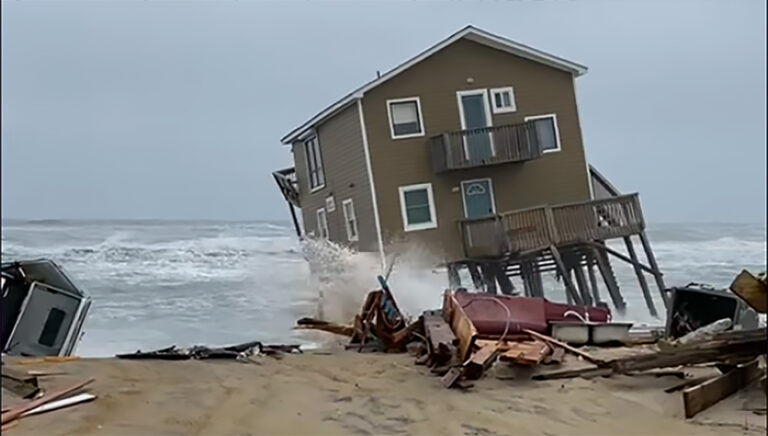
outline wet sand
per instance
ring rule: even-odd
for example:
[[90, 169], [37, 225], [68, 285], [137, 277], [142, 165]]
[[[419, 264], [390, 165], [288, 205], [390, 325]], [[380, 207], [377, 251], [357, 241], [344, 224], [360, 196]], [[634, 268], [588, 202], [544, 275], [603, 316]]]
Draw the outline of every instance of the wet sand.
[[[766, 418], [743, 408], [765, 407], [765, 396], [756, 385], [732, 396], [689, 420], [684, 420], [681, 392], [667, 394], [662, 390], [679, 382], [679, 378], [646, 376], [534, 381], [521, 378], [510, 379], [505, 367], [492, 370], [469, 391], [445, 389], [426, 367], [413, 365], [413, 357], [405, 354], [360, 354], [353, 352], [336, 351], [328, 353], [308, 352], [279, 359], [260, 357], [257, 364], [228, 361], [131, 361], [112, 359], [87, 359], [55, 364], [14, 365], [14, 359], [6, 359], [6, 364], [29, 370], [66, 371], [67, 375], [41, 377], [41, 386], [48, 391], [90, 378], [96, 378], [89, 391], [99, 396], [93, 402], [22, 419], [8, 433], [22, 435], [190, 435], [267, 434], [272, 435], [347, 434], [564, 435], [722, 435], [766, 434]], [[15, 402], [3, 391], [3, 408]]]

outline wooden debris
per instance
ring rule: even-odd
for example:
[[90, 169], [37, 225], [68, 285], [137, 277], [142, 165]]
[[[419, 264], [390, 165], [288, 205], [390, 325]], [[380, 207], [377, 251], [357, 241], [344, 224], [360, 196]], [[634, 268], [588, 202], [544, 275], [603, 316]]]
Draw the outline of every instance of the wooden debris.
[[735, 369], [729, 372], [706, 381], [698, 385], [688, 388], [683, 391], [683, 396], [686, 418], [692, 417], [749, 384], [758, 378], [761, 374], [757, 358], [749, 363], [740, 365]]
[[509, 347], [500, 354], [499, 360], [508, 362], [531, 366], [536, 365], [542, 362], [546, 356], [550, 355], [552, 351], [548, 345], [542, 341], [535, 340], [533, 341], [512, 342]]
[[1, 415], [0, 424], [4, 425], [9, 422], [13, 421], [17, 419], [27, 412], [66, 396], [79, 390], [92, 383], [95, 379], [89, 379], [88, 381], [82, 382], [32, 401], [23, 404]]
[[546, 356], [542, 363], [547, 364], [558, 364], [562, 363], [565, 357], [565, 349], [558, 347], [554, 347], [551, 355]]
[[323, 331], [340, 335], [351, 337], [354, 335], [355, 331], [354, 326], [329, 322], [310, 318], [302, 318], [297, 321], [297, 325], [293, 329], [309, 329]]
[[21, 417], [25, 417], [30, 415], [44, 413], [50, 411], [59, 409], [82, 403], [91, 401], [97, 398], [95, 395], [88, 393], [82, 393], [74, 396], [51, 402], [47, 404], [43, 405], [24, 413]]
[[79, 359], [79, 356], [44, 356], [46, 357], [28, 359], [19, 361], [14, 363], [21, 364], [28, 364], [51, 363], [60, 363], [74, 361]]
[[25, 372], [16, 370], [3, 365], [2, 370], [2, 387], [12, 392], [22, 398], [33, 398], [40, 390], [38, 384], [37, 376], [30, 375]]
[[709, 376], [700, 377], [689, 379], [684, 380], [681, 382], [669, 387], [664, 390], [665, 393], [670, 393], [678, 391], [691, 386], [699, 384], [711, 378], [713, 378]]
[[497, 346], [493, 345], [491, 346], [484, 346], [470, 356], [470, 357], [463, 365], [463, 376], [468, 379], [479, 379], [487, 368], [490, 367], [498, 356], [499, 350]]
[[757, 278], [744, 269], [735, 279], [730, 286], [731, 291], [745, 301], [748, 305], [759, 313], [765, 313], [768, 308], [768, 293], [765, 278]]
[[463, 371], [461, 367], [453, 367], [441, 378], [441, 382], [446, 388], [450, 388], [454, 386], [458, 382], [462, 375]]
[[457, 339], [450, 327], [446, 322], [439, 311], [426, 311], [422, 316], [424, 329], [426, 336], [429, 357], [434, 364], [441, 365], [452, 361], [457, 358], [457, 351], [454, 344]]
[[613, 371], [609, 368], [593, 367], [589, 367], [585, 368], [568, 370], [563, 370], [544, 373], [534, 375], [531, 379], [538, 380], [547, 380], [579, 377], [587, 379], [597, 377], [606, 377], [612, 375]]
[[454, 297], [448, 290], [444, 295], [443, 310], [443, 315], [446, 321], [450, 326], [458, 341], [459, 359], [463, 361], [469, 357], [478, 335], [476, 328]]
[[596, 358], [587, 353], [580, 350], [567, 344], [545, 335], [528, 329], [522, 330], [535, 338], [546, 342], [551, 344], [562, 348], [568, 351], [585, 359], [586, 360], [599, 366], [602, 366], [606, 364], [606, 362], [602, 360]]

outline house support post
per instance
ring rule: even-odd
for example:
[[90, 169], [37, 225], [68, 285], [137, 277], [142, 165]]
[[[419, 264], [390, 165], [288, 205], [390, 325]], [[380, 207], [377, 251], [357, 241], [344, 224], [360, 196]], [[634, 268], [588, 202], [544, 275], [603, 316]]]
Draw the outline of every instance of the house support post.
[[460, 276], [458, 272], [459, 264], [455, 263], [449, 263], [447, 267], [448, 279], [449, 283], [449, 287], [451, 290], [455, 290], [461, 287], [461, 281]]
[[595, 305], [599, 305], [602, 301], [599, 293], [599, 289], [595, 271], [594, 272], [595, 262], [593, 253], [590, 249], [586, 254], [587, 264], [586, 266], [588, 274], [592, 292], [593, 298]]
[[483, 280], [476, 263], [471, 262], [467, 264], [467, 265], [475, 290], [483, 290]]
[[295, 209], [293, 205], [290, 201], [287, 201], [287, 202], [292, 219], [297, 235], [300, 239], [302, 236], [301, 230], [296, 214]]
[[580, 292], [585, 305], [590, 306], [594, 305], [585, 277], [584, 273], [580, 265], [575, 265], [573, 269]]
[[646, 280], [643, 271], [640, 267], [640, 264], [632, 242], [630, 237], [627, 236], [623, 238], [630, 258], [644, 297], [645, 301], [650, 313], [654, 317], [658, 317], [658, 313], [656, 309]]
[[648, 239], [643, 230], [639, 234], [640, 240], [647, 258], [649, 265], [653, 271], [653, 275], [654, 277], [665, 307], [668, 308], [669, 304], [664, 281], [661, 273], [659, 269]]
[[553, 244], [549, 247], [558, 269], [564, 281], [568, 295], [576, 305], [582, 305], [584, 304], [570, 276], [570, 271], [566, 267], [557, 248]]
[[493, 264], [489, 263], [485, 263], [481, 265], [482, 277], [485, 285], [485, 289], [487, 293], [493, 294], [497, 294], [496, 276]]
[[[602, 276], [609, 294], [614, 306], [620, 313], [624, 313], [626, 309], [626, 305], [620, 292], [619, 287], [611, 267], [606, 253], [593, 247], [593, 251], [599, 271]], [[599, 243], [596, 247], [603, 247]]]
[[510, 278], [506, 275], [505, 266], [506, 265], [499, 263], [495, 264], [491, 264], [495, 273], [496, 278], [500, 289], [502, 294], [507, 295], [513, 295], [515, 290]]

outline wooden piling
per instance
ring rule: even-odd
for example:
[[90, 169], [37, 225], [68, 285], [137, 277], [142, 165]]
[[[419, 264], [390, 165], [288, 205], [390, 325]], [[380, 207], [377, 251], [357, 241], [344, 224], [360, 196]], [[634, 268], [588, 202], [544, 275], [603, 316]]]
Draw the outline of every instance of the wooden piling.
[[639, 266], [639, 261], [630, 237], [628, 236], [623, 238], [636, 275], [639, 283], [647, 306], [650, 313], [653, 317], [658, 317], [658, 313], [656, 309], [655, 304], [649, 290], [648, 285], [642, 270]]
[[639, 237], [648, 261], [649, 265], [653, 270], [653, 274], [663, 302], [666, 308], [668, 308], [669, 303], [662, 275], [659, 269], [648, 239], [644, 231], [640, 231]]

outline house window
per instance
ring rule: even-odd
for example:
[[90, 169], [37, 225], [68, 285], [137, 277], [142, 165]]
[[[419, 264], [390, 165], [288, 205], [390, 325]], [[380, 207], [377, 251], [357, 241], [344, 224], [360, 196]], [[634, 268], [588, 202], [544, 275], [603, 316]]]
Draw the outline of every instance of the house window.
[[327, 218], [326, 210], [321, 208], [317, 210], [317, 223], [318, 237], [322, 239], [329, 239], [329, 234]]
[[525, 117], [525, 122], [532, 122], [534, 126], [535, 132], [538, 140], [541, 145], [543, 152], [551, 152], [560, 151], [561, 147], [556, 116], [555, 114], [549, 114], [545, 115]]
[[423, 122], [420, 105], [420, 101], [418, 97], [413, 97], [409, 98], [397, 99], [387, 101], [388, 112], [392, 138], [399, 139], [423, 136], [424, 132]]
[[349, 241], [358, 241], [359, 238], [358, 233], [358, 229], [354, 206], [352, 199], [347, 199], [342, 202], [342, 206], [345, 220], [347, 235]]
[[399, 187], [400, 203], [403, 222], [405, 232], [410, 231], [437, 228], [437, 220], [431, 183], [422, 184], [403, 186]]
[[325, 183], [324, 171], [317, 136], [313, 136], [304, 142], [307, 160], [307, 164], [309, 175], [309, 183], [311, 191], [315, 191], [324, 187]]
[[516, 112], [516, 106], [513, 87], [504, 87], [502, 88], [495, 88], [490, 90], [493, 109], [494, 114], [510, 112]]

